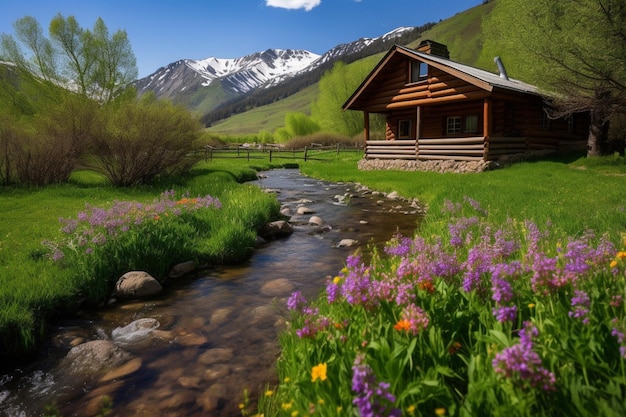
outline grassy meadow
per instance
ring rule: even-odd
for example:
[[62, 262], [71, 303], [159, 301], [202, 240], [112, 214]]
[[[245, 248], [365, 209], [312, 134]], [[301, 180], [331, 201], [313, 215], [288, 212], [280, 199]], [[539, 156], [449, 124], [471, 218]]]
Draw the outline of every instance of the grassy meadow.
[[[525, 162], [478, 174], [383, 171], [358, 171], [357, 164], [363, 153], [352, 150], [329, 155], [324, 161], [276, 160], [224, 158], [201, 162], [187, 176], [164, 179], [150, 187], [114, 188], [93, 172], [77, 171], [69, 183], [39, 188], [3, 188], [0, 207], [3, 217], [0, 227], [0, 339], [3, 359], [33, 350], [44, 335], [47, 322], [55, 317], [104, 302], [118, 273], [128, 267], [141, 268], [138, 258], [166, 260], [154, 274], [161, 277], [173, 263], [192, 259], [199, 263], [235, 262], [249, 255], [257, 227], [279, 215], [276, 198], [244, 183], [261, 170], [297, 163], [304, 174], [329, 181], [357, 182], [376, 190], [418, 199], [428, 206], [428, 215], [414, 237], [399, 237], [373, 258], [372, 265], [359, 264], [358, 253], [346, 259], [346, 268], [330, 281], [318, 300], [302, 300], [296, 292], [290, 299], [291, 325], [281, 336], [282, 353], [278, 363], [279, 383], [258, 400], [264, 415], [303, 415], [316, 407], [331, 416], [350, 409], [366, 412], [376, 405], [379, 415], [494, 415], [512, 411], [499, 405], [518, 401], [517, 415], [554, 412], [552, 404], [570, 400], [572, 415], [592, 415], [582, 411], [600, 407], [618, 412], [626, 377], [622, 356], [626, 354], [626, 315], [623, 302], [624, 234], [626, 230], [626, 159], [617, 156], [589, 159], [572, 156]], [[350, 292], [362, 287], [363, 279], [384, 282], [409, 266], [414, 269], [392, 285], [420, 285], [407, 295], [412, 303], [396, 304], [368, 292], [364, 304], [354, 303]], [[575, 258], [585, 277], [546, 295], [535, 287], [557, 285], [547, 281], [531, 285], [523, 278], [534, 270], [560, 277]], [[534, 381], [515, 373], [521, 357], [533, 359]], [[475, 289], [465, 293], [459, 277], [479, 271]], [[422, 282], [419, 265], [447, 273]], [[502, 268], [510, 272], [489, 289], [489, 278]], [[116, 221], [111, 234], [109, 224], [95, 218], [104, 215]], [[253, 415], [252, 404], [242, 404], [242, 415]], [[583, 362], [589, 357], [595, 358], [590, 366]]]

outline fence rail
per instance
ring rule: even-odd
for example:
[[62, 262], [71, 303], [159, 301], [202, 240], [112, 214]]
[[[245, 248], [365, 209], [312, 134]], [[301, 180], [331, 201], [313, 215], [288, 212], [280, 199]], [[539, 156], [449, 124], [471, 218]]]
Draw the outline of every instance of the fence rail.
[[359, 151], [363, 148], [355, 147], [350, 147], [338, 144], [330, 146], [325, 146], [313, 143], [309, 146], [298, 149], [286, 149], [278, 145], [268, 144], [257, 146], [245, 146], [241, 145], [233, 146], [216, 147], [207, 145], [204, 149], [204, 158], [210, 161], [216, 158], [246, 158], [247, 160], [258, 159], [267, 159], [271, 162], [276, 159], [306, 160], [317, 160], [319, 161], [330, 160], [338, 155], [342, 151]]

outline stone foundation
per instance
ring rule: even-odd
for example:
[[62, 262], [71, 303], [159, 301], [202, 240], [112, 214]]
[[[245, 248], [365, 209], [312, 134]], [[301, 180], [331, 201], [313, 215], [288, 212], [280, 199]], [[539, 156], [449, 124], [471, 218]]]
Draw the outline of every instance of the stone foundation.
[[493, 161], [476, 160], [468, 161], [442, 160], [412, 160], [392, 159], [388, 160], [378, 159], [363, 159], [358, 162], [358, 169], [363, 171], [372, 170], [392, 170], [415, 171], [447, 173], [476, 173], [499, 168], [518, 162], [538, 159], [552, 153], [552, 151], [537, 151], [522, 154], [506, 156]]

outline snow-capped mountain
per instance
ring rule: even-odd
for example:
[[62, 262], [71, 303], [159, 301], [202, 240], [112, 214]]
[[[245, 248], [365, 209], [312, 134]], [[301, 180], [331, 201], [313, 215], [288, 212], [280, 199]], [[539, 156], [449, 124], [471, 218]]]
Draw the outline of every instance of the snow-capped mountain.
[[140, 94], [152, 91], [159, 98], [166, 98], [187, 104], [191, 108], [204, 112], [209, 111], [225, 101], [237, 98], [262, 88], [268, 88], [282, 83], [300, 74], [307, 73], [324, 66], [327, 66], [340, 59], [351, 54], [356, 54], [376, 42], [386, 43], [415, 28], [402, 27], [376, 38], [362, 38], [353, 42], [336, 46], [321, 56], [305, 50], [279, 49], [271, 49], [234, 59], [227, 59], [211, 57], [202, 60], [182, 59], [160, 68], [152, 74], [135, 82], [135, 86]]
[[308, 71], [324, 63], [333, 61], [347, 55], [358, 53], [376, 42], [387, 42], [399, 37], [405, 33], [414, 29], [411, 27], [400, 27], [379, 37], [373, 38], [360, 38], [359, 40], [348, 43], [337, 45], [325, 53], [316, 61], [312, 67], [308, 68]]
[[217, 80], [221, 80], [225, 87], [236, 93], [246, 93], [267, 83], [272, 80], [288, 77], [306, 68], [321, 57], [308, 51], [294, 50], [267, 49], [269, 50], [234, 59], [226, 59], [211, 57], [201, 60], [182, 59], [161, 68], [149, 76], [138, 81], [136, 85], [140, 93], [150, 90], [155, 92], [159, 96], [173, 97], [198, 84], [202, 87], [207, 87]]

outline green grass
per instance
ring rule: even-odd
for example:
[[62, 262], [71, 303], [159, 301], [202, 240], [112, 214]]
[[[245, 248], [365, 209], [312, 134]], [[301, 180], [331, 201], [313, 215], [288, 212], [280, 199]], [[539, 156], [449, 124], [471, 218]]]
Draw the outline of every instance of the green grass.
[[566, 158], [520, 163], [501, 169], [475, 174], [465, 174], [389, 171], [359, 171], [356, 166], [356, 158], [321, 164], [301, 164], [302, 173], [331, 181], [359, 182], [375, 189], [386, 192], [396, 191], [406, 197], [416, 197], [429, 206], [430, 212], [440, 212], [446, 199], [456, 202], [467, 196], [477, 201], [488, 210], [493, 221], [502, 223], [508, 219], [531, 220], [541, 224], [552, 222], [558, 228], [571, 235], [578, 235], [588, 228], [602, 232], [609, 232], [616, 240], [626, 228], [626, 166], [623, 158], [573, 159]]

